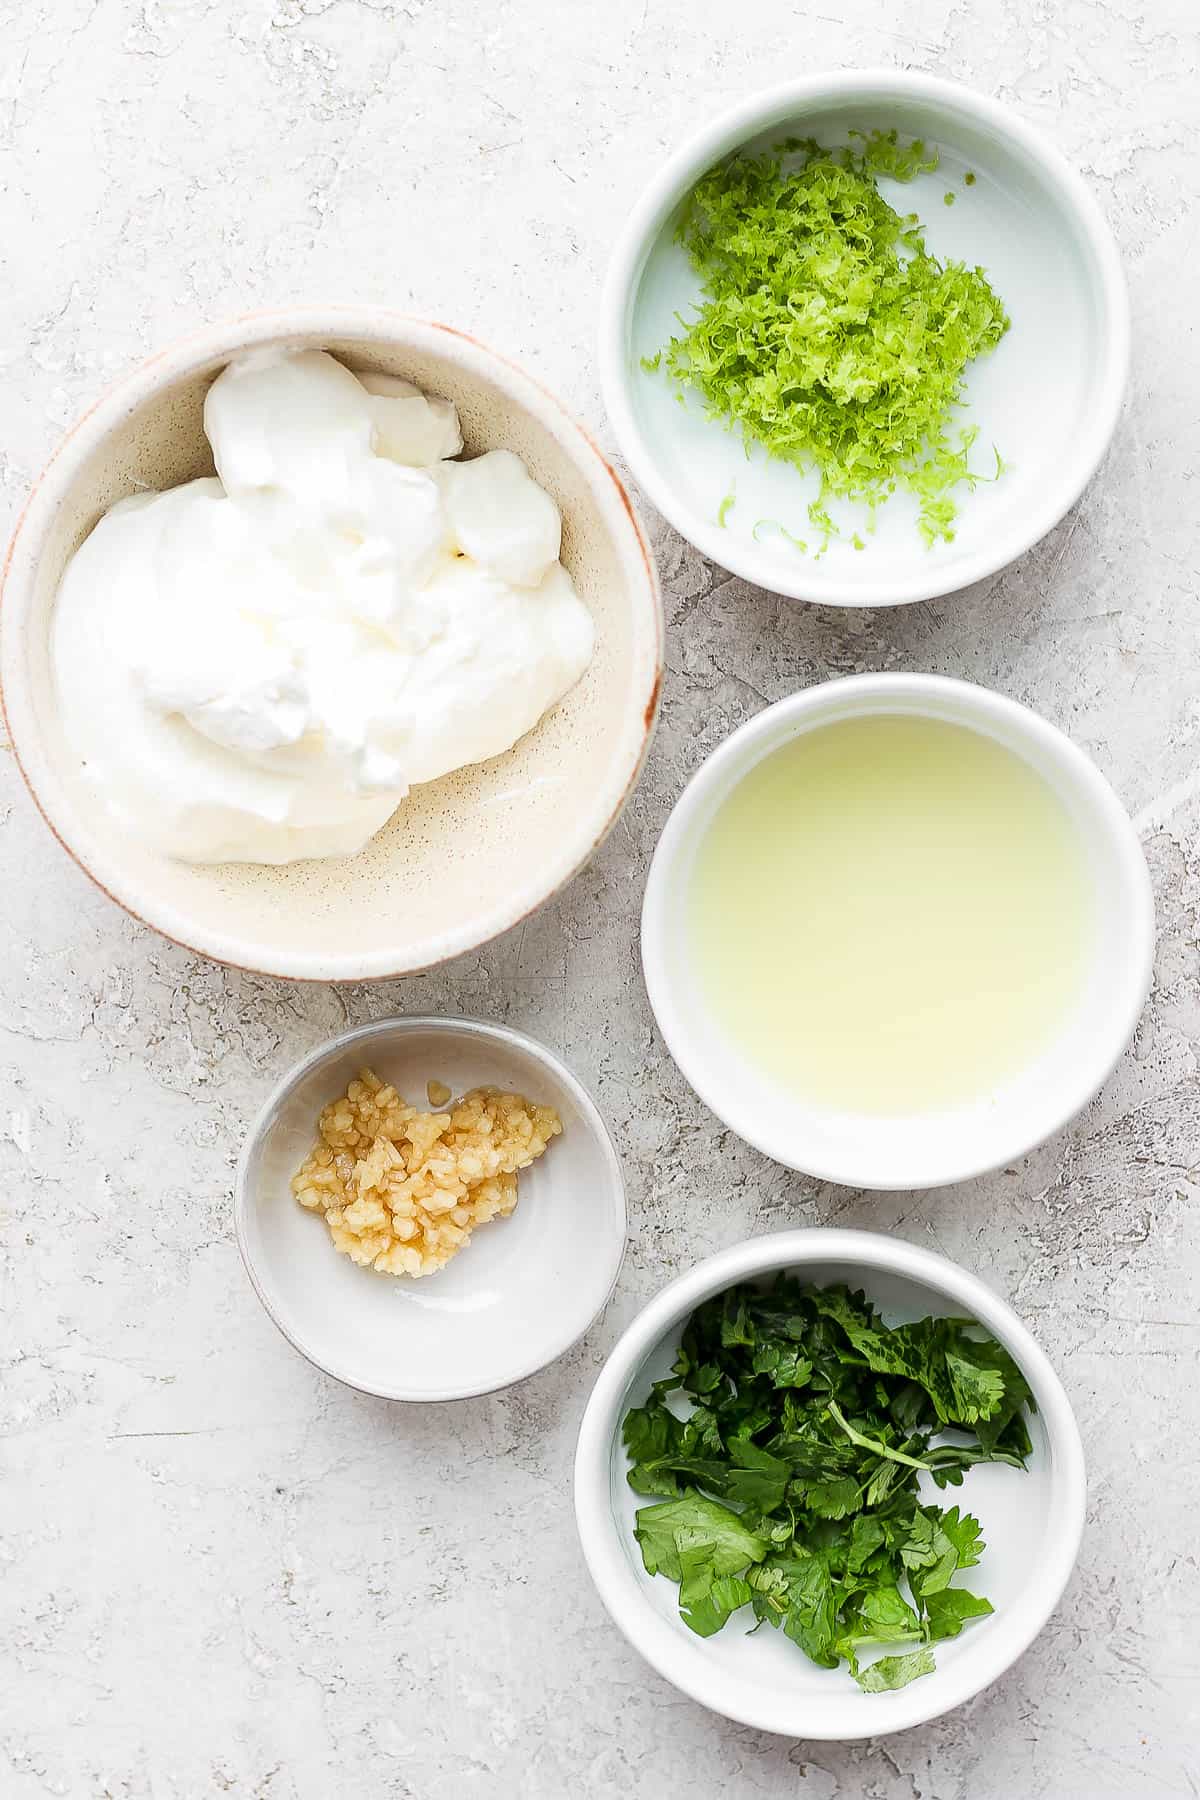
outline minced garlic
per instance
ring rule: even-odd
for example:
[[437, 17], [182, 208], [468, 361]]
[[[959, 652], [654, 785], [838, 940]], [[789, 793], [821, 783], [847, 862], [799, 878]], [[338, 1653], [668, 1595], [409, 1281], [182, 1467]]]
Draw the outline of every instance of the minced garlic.
[[[446, 1111], [422, 1112], [366, 1068], [344, 1094], [324, 1108], [318, 1122], [318, 1142], [290, 1184], [299, 1203], [324, 1215], [335, 1248], [359, 1263], [385, 1273], [418, 1277], [440, 1269], [468, 1242], [476, 1225], [511, 1214], [517, 1203], [517, 1171], [532, 1164], [562, 1127], [556, 1111], [494, 1088], [475, 1088]], [[438, 1091], [450, 1096], [441, 1083], [429, 1083], [430, 1102]]]

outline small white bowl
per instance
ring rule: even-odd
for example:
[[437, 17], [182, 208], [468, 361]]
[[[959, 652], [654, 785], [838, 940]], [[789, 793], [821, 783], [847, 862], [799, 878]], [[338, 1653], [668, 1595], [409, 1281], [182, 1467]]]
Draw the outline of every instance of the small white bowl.
[[[624, 1253], [626, 1216], [623, 1175], [608, 1129], [588, 1093], [560, 1060], [531, 1038], [506, 1026], [467, 1019], [410, 1016], [383, 1020], [344, 1033], [305, 1059], [276, 1085], [251, 1129], [236, 1175], [235, 1220], [239, 1248], [255, 1291], [281, 1332], [310, 1362], [351, 1387], [389, 1400], [444, 1401], [487, 1393], [517, 1383], [562, 1355], [586, 1332], [611, 1295]], [[512, 1216], [483, 1225], [445, 1269], [414, 1281], [361, 1268], [333, 1248], [323, 1217], [298, 1205], [289, 1183], [315, 1141], [318, 1113], [367, 1065], [415, 1105], [425, 1106], [427, 1081], [440, 1079], [457, 1096], [476, 1085], [496, 1085], [557, 1108], [564, 1129], [539, 1160], [519, 1175], [519, 1202]]]
[[[1082, 1444], [1066, 1394], [1042, 1351], [1013, 1311], [978, 1279], [941, 1256], [877, 1234], [842, 1230], [802, 1230], [752, 1239], [708, 1258], [660, 1292], [622, 1335], [596, 1382], [581, 1425], [575, 1464], [575, 1506], [582, 1548], [600, 1597], [627, 1639], [656, 1670], [694, 1700], [745, 1725], [800, 1739], [849, 1740], [881, 1735], [921, 1724], [963, 1703], [999, 1677], [1030, 1645], [1055, 1608], [1075, 1564], [1085, 1516], [1086, 1485]], [[968, 1585], [991, 1600], [996, 1611], [936, 1648], [937, 1671], [894, 1693], [863, 1694], [845, 1670], [819, 1670], [780, 1632], [765, 1629], [747, 1637], [736, 1617], [709, 1640], [697, 1637], [681, 1622], [675, 1584], [646, 1574], [632, 1529], [637, 1508], [654, 1503], [629, 1489], [621, 1428], [626, 1409], [642, 1403], [652, 1382], [670, 1372], [685, 1320], [703, 1300], [741, 1281], [754, 1281], [783, 1269], [819, 1286], [840, 1282], [865, 1291], [891, 1325], [931, 1314], [973, 1317], [1008, 1349], [1025, 1376], [1039, 1408], [1029, 1422], [1033, 1448], [1026, 1471], [986, 1463], [967, 1471], [962, 1487], [927, 1496], [942, 1506], [961, 1505], [980, 1519], [987, 1548]]]
[[[642, 915], [642, 961], [650, 1002], [668, 1049], [696, 1092], [724, 1123], [774, 1160], [829, 1181], [875, 1189], [927, 1188], [966, 1180], [1019, 1157], [1066, 1124], [1096, 1095], [1130, 1040], [1149, 990], [1154, 953], [1154, 912], [1150, 880], [1137, 834], [1111, 787], [1087, 756], [1044, 719], [1016, 702], [969, 683], [932, 675], [883, 673], [827, 681], [775, 703], [734, 732], [702, 765], [677, 802], [652, 857]], [[754, 765], [774, 750], [815, 726], [866, 714], [915, 714], [953, 723], [988, 735], [1024, 758], [1056, 792], [1080, 832], [1094, 896], [1092, 967], [1075, 1010], [1050, 1045], [1005, 1086], [970, 1106], [893, 1118], [834, 1112], [808, 1105], [766, 1078], [712, 1018], [695, 979], [685, 919], [696, 851], [720, 805]]]
[[[476, 947], [529, 915], [577, 871], [612, 827], [640, 772], [655, 722], [662, 669], [662, 608], [653, 558], [622, 484], [588, 435], [538, 381], [464, 332], [388, 309], [358, 305], [267, 311], [206, 327], [147, 361], [95, 404], [64, 441], [36, 484], [8, 551], [0, 613], [0, 683], [14, 751], [36, 802], [61, 843], [97, 884], [135, 916], [191, 949], [246, 969], [305, 980], [363, 980], [408, 973]], [[64, 566], [107, 507], [140, 487], [164, 488], [213, 471], [201, 417], [207, 388], [233, 355], [270, 345], [326, 349], [353, 368], [404, 376], [458, 406], [468, 456], [499, 446], [515, 451], [563, 512], [562, 559], [596, 622], [596, 649], [588, 669], [570, 693], [506, 754], [417, 787], [360, 855], [270, 867], [248, 864], [191, 866], [157, 854], [129, 837], [97, 805], [62, 731], [49, 652], [50, 620]]]
[[[605, 403], [621, 450], [645, 496], [705, 555], [751, 582], [793, 598], [846, 606], [886, 606], [928, 599], [989, 576], [1028, 549], [1061, 519], [1097, 468], [1119, 417], [1129, 362], [1129, 314], [1124, 280], [1112, 234], [1086, 184], [1052, 145], [1009, 108], [949, 81], [893, 69], [816, 74], [752, 96], [700, 129], [657, 173], [629, 217], [612, 257], [602, 300], [600, 362]], [[909, 184], [880, 183], [898, 212], [919, 214], [932, 253], [985, 268], [1013, 323], [999, 347], [967, 370], [964, 419], [981, 427], [972, 465], [988, 474], [993, 442], [1010, 468], [999, 482], [962, 495], [955, 541], [927, 550], [918, 534], [912, 496], [896, 496], [881, 510], [877, 532], [858, 553], [849, 539], [865, 517], [862, 507], [830, 503], [845, 530], [818, 562], [772, 530], [755, 542], [754, 527], [769, 519], [812, 542], [806, 507], [818, 484], [757, 450], [747, 459], [739, 439], [705, 415], [695, 394], [679, 405], [676, 383], [640, 364], [664, 345], [700, 294], [699, 281], [673, 236], [679, 205], [705, 171], [736, 149], [763, 150], [794, 134], [836, 146], [855, 129], [893, 129], [938, 147], [941, 167]], [[721, 501], [732, 490], [737, 496], [723, 529], [716, 521]]]

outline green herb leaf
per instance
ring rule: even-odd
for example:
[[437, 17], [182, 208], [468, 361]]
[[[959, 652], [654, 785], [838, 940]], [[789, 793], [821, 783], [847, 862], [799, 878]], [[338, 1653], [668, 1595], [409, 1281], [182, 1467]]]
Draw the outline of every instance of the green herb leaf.
[[787, 1572], [787, 1607], [783, 1620], [783, 1631], [819, 1666], [835, 1668], [840, 1659], [835, 1643], [837, 1631], [837, 1609], [832, 1578], [827, 1561], [819, 1555], [809, 1555], [790, 1566]]
[[652, 1401], [647, 1406], [630, 1410], [625, 1416], [622, 1429], [623, 1441], [634, 1463], [656, 1460], [678, 1446], [683, 1432], [683, 1425], [661, 1403]]
[[776, 1387], [803, 1388], [811, 1376], [813, 1366], [796, 1344], [768, 1337], [755, 1346], [751, 1365], [755, 1373], [768, 1375]]
[[974, 1424], [992, 1417], [997, 1413], [1004, 1399], [1005, 1385], [1003, 1376], [998, 1369], [981, 1364], [961, 1346], [957, 1349], [946, 1348], [946, 1367], [954, 1397], [956, 1420]]
[[729, 1446], [729, 1457], [734, 1466], [728, 1472], [725, 1491], [730, 1499], [752, 1505], [764, 1513], [770, 1513], [783, 1503], [792, 1473], [790, 1464], [744, 1438], [733, 1438]]
[[957, 1548], [942, 1526], [940, 1514], [936, 1508], [929, 1508], [915, 1514], [908, 1544], [901, 1552], [901, 1560], [908, 1573], [913, 1592], [922, 1600], [946, 1587], [959, 1567]]
[[864, 1646], [918, 1639], [921, 1634], [921, 1626], [916, 1614], [903, 1597], [896, 1585], [884, 1582], [859, 1597], [851, 1611], [849, 1625], [839, 1640], [842, 1653], [848, 1657]]
[[760, 1561], [768, 1551], [766, 1542], [746, 1529], [735, 1512], [700, 1495], [688, 1495], [680, 1500], [638, 1510], [635, 1533], [642, 1550], [644, 1566], [650, 1575], [659, 1572], [680, 1583], [683, 1579], [682, 1552], [692, 1553], [691, 1565], [694, 1573], [697, 1553], [701, 1548], [714, 1576], [741, 1573], [748, 1563]]
[[921, 1649], [904, 1655], [884, 1657], [854, 1675], [859, 1686], [865, 1693], [877, 1693], [899, 1689], [913, 1680], [934, 1672], [936, 1662], [929, 1649]]
[[707, 1592], [685, 1604], [681, 1603], [681, 1615], [690, 1628], [700, 1637], [709, 1637], [723, 1627], [732, 1612], [751, 1601], [752, 1595], [750, 1587], [746, 1580], [738, 1576], [725, 1576], [714, 1579]]
[[965, 1588], [953, 1587], [925, 1597], [925, 1605], [929, 1640], [936, 1641], [957, 1636], [967, 1620], [991, 1614], [994, 1609], [986, 1599], [975, 1595]]
[[797, 1484], [797, 1496], [807, 1511], [822, 1519], [839, 1520], [853, 1513], [860, 1502], [861, 1491], [859, 1482], [851, 1475], [827, 1480], [802, 1482]]
[[977, 1564], [985, 1547], [982, 1537], [979, 1521], [967, 1513], [960, 1516], [960, 1509], [956, 1506], [940, 1513], [939, 1524], [943, 1533], [953, 1544], [957, 1554], [958, 1568], [964, 1568]]

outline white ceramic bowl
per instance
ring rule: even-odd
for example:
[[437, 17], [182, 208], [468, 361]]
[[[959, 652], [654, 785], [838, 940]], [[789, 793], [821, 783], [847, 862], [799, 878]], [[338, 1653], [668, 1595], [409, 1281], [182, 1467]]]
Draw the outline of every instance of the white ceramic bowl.
[[[666, 1678], [697, 1701], [746, 1725], [796, 1738], [843, 1740], [886, 1734], [925, 1722], [968, 1700], [1002, 1674], [1031, 1643], [1057, 1605], [1075, 1562], [1085, 1517], [1086, 1485], [1081, 1441], [1067, 1397], [1044, 1354], [1014, 1312], [978, 1279], [941, 1256], [871, 1232], [802, 1230], [756, 1238], [709, 1257], [661, 1291], [620, 1338], [593, 1389], [580, 1430], [575, 1467], [575, 1502], [581, 1545], [601, 1599], [632, 1645]], [[860, 1693], [845, 1669], [819, 1670], [782, 1633], [766, 1629], [747, 1637], [737, 1617], [707, 1641], [694, 1635], [678, 1617], [678, 1588], [664, 1578], [647, 1576], [633, 1532], [634, 1514], [650, 1501], [630, 1490], [620, 1428], [626, 1410], [644, 1400], [651, 1382], [669, 1373], [685, 1321], [700, 1302], [738, 1282], [765, 1277], [783, 1269], [819, 1285], [841, 1282], [865, 1292], [892, 1325], [931, 1314], [972, 1316], [1009, 1350], [1026, 1377], [1039, 1409], [1030, 1422], [1033, 1449], [1027, 1470], [984, 1464], [967, 1471], [962, 1487], [927, 1495], [943, 1507], [959, 1503], [980, 1519], [987, 1548], [968, 1585], [991, 1600], [996, 1612], [936, 1647], [937, 1671], [894, 1693]]]
[[[201, 330], [148, 361], [95, 404], [63, 443], [37, 483], [9, 550], [0, 609], [0, 676], [12, 743], [36, 802], [65, 848], [112, 898], [168, 936], [207, 955], [256, 971], [307, 979], [354, 980], [406, 973], [473, 948], [521, 920], [570, 878], [611, 828], [640, 771], [655, 720], [662, 664], [662, 611], [654, 562], [624, 489], [590, 438], [538, 382], [461, 331], [378, 307], [348, 306], [258, 313]], [[212, 470], [201, 417], [207, 387], [233, 354], [270, 344], [326, 348], [353, 367], [402, 375], [456, 402], [468, 455], [501, 445], [518, 453], [564, 514], [562, 558], [596, 621], [597, 642], [592, 664], [572, 692], [507, 754], [418, 787], [360, 855], [268, 868], [249, 864], [191, 867], [148, 851], [109, 821], [83, 783], [60, 726], [49, 657], [47, 628], [65, 563], [108, 506], [140, 486], [167, 487]]]
[[[626, 1225], [623, 1176], [609, 1133], [590, 1096], [562, 1062], [534, 1039], [502, 1025], [466, 1019], [413, 1017], [387, 1019], [346, 1032], [309, 1056], [277, 1084], [253, 1125], [239, 1164], [235, 1198], [236, 1235], [248, 1274], [266, 1310], [289, 1341], [316, 1366], [352, 1387], [390, 1400], [443, 1401], [489, 1392], [522, 1380], [564, 1353], [586, 1331], [609, 1299], [623, 1257]], [[500, 1085], [557, 1108], [564, 1128], [538, 1161], [519, 1175], [519, 1201], [512, 1216], [483, 1225], [446, 1268], [413, 1282], [359, 1267], [333, 1249], [323, 1217], [302, 1208], [290, 1192], [290, 1180], [313, 1145], [319, 1111], [366, 1065], [422, 1107], [428, 1080], [442, 1080], [457, 1097], [475, 1085]]]
[[[750, 97], [704, 126], [669, 159], [634, 207], [612, 257], [603, 296], [600, 363], [606, 406], [620, 447], [642, 491], [682, 534], [714, 561], [755, 584], [796, 598], [848, 606], [882, 606], [928, 599], [992, 574], [1043, 537], [1077, 499], [1108, 445], [1122, 404], [1129, 358], [1129, 317], [1124, 281], [1112, 236], [1087, 186], [1051, 144], [1007, 107], [949, 81], [896, 69], [816, 74]], [[881, 511], [877, 534], [857, 553], [849, 540], [863, 509], [832, 504], [847, 531], [818, 562], [772, 530], [753, 538], [758, 523], [770, 519], [811, 541], [806, 509], [817, 483], [757, 451], [747, 459], [740, 441], [704, 415], [694, 394], [681, 407], [674, 382], [640, 364], [664, 345], [699, 295], [699, 282], [673, 235], [679, 204], [706, 170], [735, 149], [764, 149], [791, 135], [810, 135], [827, 145], [843, 143], [850, 129], [892, 129], [938, 146], [941, 167], [907, 185], [880, 184], [900, 213], [918, 212], [933, 254], [985, 267], [1013, 322], [999, 348], [967, 371], [968, 415], [981, 427], [973, 464], [988, 474], [993, 442], [1010, 468], [1001, 481], [963, 496], [955, 541], [927, 551], [916, 530], [912, 497], [897, 496]], [[737, 496], [723, 529], [717, 522], [718, 507], [732, 488]]]
[[[858, 675], [817, 685], [770, 706], [732, 734], [703, 764], [676, 804], [652, 858], [642, 916], [642, 959], [648, 993], [661, 1033], [683, 1074], [714, 1113], [746, 1140], [781, 1163], [845, 1185], [881, 1189], [924, 1188], [962, 1181], [1019, 1157], [1069, 1121], [1089, 1102], [1109, 1075], [1132, 1035], [1150, 986], [1154, 946], [1153, 898], [1143, 853], [1133, 826], [1108, 783], [1087, 756], [1053, 726], [1022, 705], [978, 686], [929, 674]], [[945, 720], [987, 734], [1025, 759], [1055, 790], [1080, 832], [1094, 896], [1094, 925], [1090, 971], [1077, 1006], [1051, 1044], [1001, 1089], [971, 1106], [899, 1117], [830, 1113], [778, 1088], [734, 1044], [709, 1012], [695, 977], [689, 932], [683, 929], [696, 850], [718, 808], [747, 772], [766, 755], [813, 727], [864, 714], [914, 714]]]

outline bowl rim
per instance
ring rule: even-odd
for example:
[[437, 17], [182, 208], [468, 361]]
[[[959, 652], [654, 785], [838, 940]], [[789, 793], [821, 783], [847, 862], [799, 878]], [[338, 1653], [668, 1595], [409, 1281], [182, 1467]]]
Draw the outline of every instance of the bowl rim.
[[[611, 1351], [589, 1396], [579, 1431], [574, 1468], [574, 1499], [578, 1534], [586, 1563], [604, 1607], [630, 1644], [665, 1678], [695, 1701], [742, 1724], [788, 1736], [825, 1741], [855, 1741], [912, 1728], [961, 1705], [998, 1679], [1035, 1640], [1059, 1602], [1075, 1565], [1086, 1519], [1087, 1483], [1083, 1444], [1069, 1399], [1045, 1353], [1012, 1307], [976, 1276], [944, 1255], [881, 1233], [855, 1229], [818, 1227], [797, 1229], [746, 1239], [707, 1257], [663, 1287], [634, 1318]], [[700, 1302], [740, 1280], [826, 1262], [849, 1262], [869, 1271], [901, 1274], [931, 1287], [966, 1311], [1008, 1347], [1033, 1390], [1054, 1459], [1054, 1485], [1061, 1495], [1057, 1533], [1048, 1537], [1046, 1563], [1023, 1608], [1024, 1624], [1012, 1646], [1003, 1643], [981, 1677], [940, 1665], [934, 1678], [871, 1700], [879, 1723], [849, 1734], [816, 1717], [783, 1721], [768, 1705], [728, 1704], [717, 1672], [681, 1653], [692, 1646], [683, 1625], [663, 1619], [649, 1603], [621, 1547], [611, 1508], [611, 1452], [629, 1386], [654, 1346]]]
[[[177, 338], [139, 362], [99, 394], [62, 437], [33, 483], [13, 529], [0, 575], [0, 709], [18, 768], [37, 810], [67, 855], [104, 894], [137, 920], [183, 948], [242, 971], [292, 980], [348, 982], [385, 979], [421, 972], [484, 944], [531, 916], [579, 873], [613, 829], [643, 772], [658, 720], [665, 665], [665, 616], [657, 564], [642, 521], [618, 473], [591, 434], [548, 387], [517, 362], [457, 326], [383, 305], [350, 304], [269, 307], [222, 318]], [[86, 462], [113, 430], [156, 393], [220, 358], [289, 337], [354, 337], [402, 348], [423, 349], [449, 358], [507, 390], [536, 416], [584, 476], [618, 542], [623, 560], [642, 586], [634, 613], [642, 622], [639, 651], [645, 657], [649, 681], [637, 747], [612, 804], [548, 869], [546, 881], [513, 902], [493, 904], [476, 927], [443, 936], [419, 962], [382, 950], [370, 956], [344, 952], [275, 951], [238, 933], [196, 928], [178, 905], [148, 904], [140, 884], [128, 877], [118, 855], [85, 851], [75, 829], [75, 809], [43, 746], [42, 734], [26, 681], [26, 636], [40, 560], [58, 508]]]
[[[1035, 1149], [1080, 1114], [1112, 1074], [1133, 1036], [1151, 987], [1155, 949], [1154, 898], [1149, 874], [1137, 832], [1115, 791], [1090, 757], [1054, 724], [1019, 701], [972, 682], [936, 674], [887, 671], [836, 677], [776, 700], [740, 726], [701, 763], [676, 800], [653, 853], [645, 887], [641, 919], [641, 961], [650, 1006], [667, 1049], [692, 1088], [713, 1113], [752, 1146], [776, 1162], [838, 1185], [882, 1191], [938, 1188], [977, 1178]], [[859, 697], [895, 701], [951, 698], [986, 731], [989, 720], [1004, 722], [1019, 737], [1049, 753], [1074, 789], [1087, 799], [1129, 878], [1133, 893], [1126, 962], [1131, 970], [1127, 1005], [1112, 1015], [1111, 1035], [1095, 1039], [1095, 1059], [1064, 1082], [1051, 1125], [1014, 1137], [1002, 1155], [979, 1152], [916, 1180], [873, 1167], [858, 1171], [817, 1155], [800, 1154], [787, 1140], [788, 1124], [771, 1133], [728, 1101], [716, 1062], [705, 1057], [681, 1017], [662, 945], [678, 926], [668, 918], [665, 891], [693, 817], [732, 766], [750, 769], [756, 748], [781, 719], [802, 720]]]
[[[417, 1404], [435, 1404], [470, 1399], [506, 1390], [557, 1361], [579, 1342], [610, 1302], [626, 1254], [628, 1226], [627, 1198], [622, 1164], [609, 1129], [592, 1095], [560, 1056], [529, 1034], [509, 1025], [463, 1015], [420, 1014], [389, 1015], [348, 1029], [317, 1046], [276, 1080], [246, 1131], [235, 1174], [233, 1204], [235, 1234], [241, 1260], [253, 1290], [278, 1331], [307, 1362], [350, 1389], [379, 1399]], [[419, 1034], [450, 1029], [484, 1043], [515, 1046], [548, 1068], [570, 1093], [604, 1158], [613, 1202], [613, 1262], [605, 1293], [588, 1317], [555, 1342], [555, 1347], [497, 1378], [466, 1386], [452, 1384], [442, 1389], [415, 1392], [400, 1383], [367, 1385], [314, 1352], [294, 1322], [285, 1319], [260, 1271], [251, 1246], [249, 1220], [254, 1204], [250, 1178], [252, 1164], [280, 1107], [300, 1081], [356, 1043], [388, 1031], [398, 1037]]]
[[[1126, 282], [1112, 230], [1085, 180], [1050, 139], [1006, 104], [956, 81], [915, 71], [872, 67], [826, 71], [796, 78], [743, 98], [689, 136], [655, 173], [626, 218], [611, 254], [601, 296], [599, 340], [600, 389], [616, 440], [640, 490], [677, 531], [718, 566], [764, 590], [807, 602], [857, 609], [911, 604], [959, 591], [993, 575], [1023, 555], [1066, 515], [1093, 476], [1115, 432], [1128, 384], [1131, 348], [1130, 309]], [[903, 580], [881, 578], [871, 589], [839, 580], [826, 566], [799, 568], [794, 579], [694, 510], [660, 467], [639, 426], [632, 400], [624, 333], [628, 310], [644, 258], [674, 206], [704, 170], [747, 140], [818, 100], [916, 98], [985, 125], [1023, 150], [1038, 165], [1066, 211], [1074, 216], [1094, 261], [1102, 353], [1090, 377], [1090, 426], [1079, 438], [1072, 456], [1011, 531], [938, 573], [938, 564]]]

